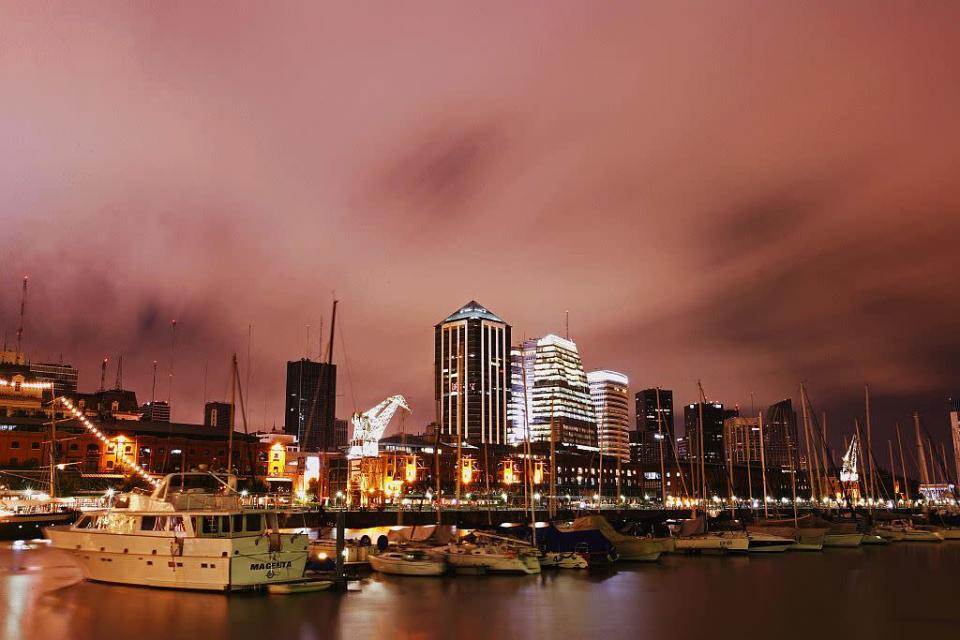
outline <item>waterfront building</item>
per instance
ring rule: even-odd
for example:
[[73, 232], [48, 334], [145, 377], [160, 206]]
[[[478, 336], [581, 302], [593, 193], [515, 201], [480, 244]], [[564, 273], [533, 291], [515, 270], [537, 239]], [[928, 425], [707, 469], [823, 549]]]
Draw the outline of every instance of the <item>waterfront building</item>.
[[509, 428], [507, 442], [512, 445], [517, 445], [523, 442], [526, 436], [527, 418], [531, 413], [532, 407], [532, 391], [534, 384], [534, 365], [536, 350], [536, 340], [529, 340], [519, 345], [511, 348], [511, 400], [508, 410]]
[[48, 415], [49, 408], [43, 404], [51, 399], [51, 383], [40, 379], [24, 364], [13, 364], [14, 360], [0, 364], [0, 417], [42, 417]]
[[109, 389], [90, 393], [78, 393], [74, 397], [77, 406], [87, 417], [102, 419], [132, 421], [141, 420], [143, 413], [137, 401], [136, 393], [132, 390], [116, 389]]
[[602, 454], [616, 458], [621, 462], [628, 462], [630, 458], [629, 431], [629, 414], [628, 377], [622, 373], [606, 370], [587, 372], [587, 378], [593, 403], [597, 427], [598, 445]]
[[511, 401], [511, 378], [510, 363], [511, 327], [499, 317], [475, 301], [471, 301], [435, 326], [435, 357], [434, 368], [435, 398], [442, 435], [456, 437], [459, 433], [462, 441], [477, 444], [506, 444], [508, 440], [508, 413]]
[[787, 398], [768, 407], [763, 426], [764, 448], [765, 460], [768, 467], [799, 468], [797, 429], [797, 415], [793, 408], [791, 399]]
[[77, 392], [78, 382], [78, 370], [70, 365], [61, 363], [29, 363], [29, 369], [34, 375], [38, 381], [47, 382], [53, 384], [53, 392], [55, 397], [72, 395]]
[[212, 426], [222, 428], [229, 428], [231, 423], [232, 405], [227, 402], [217, 401], [205, 402], [204, 411], [204, 426]]
[[735, 464], [756, 463], [761, 462], [760, 437], [760, 418], [747, 418], [736, 416], [726, 418], [723, 422], [723, 440], [726, 460]]
[[724, 461], [723, 436], [723, 425], [724, 409], [722, 403], [713, 402], [690, 404], [684, 407], [684, 412], [687, 446], [688, 453], [693, 460], [699, 460], [701, 441], [699, 430], [700, 408], [702, 406], [703, 435], [702, 440], [705, 461], [715, 463]]
[[298, 361], [287, 361], [284, 432], [297, 438], [302, 451], [334, 451], [339, 446], [346, 446], [346, 437], [341, 443], [337, 437], [336, 412], [336, 382], [337, 370], [336, 365], [303, 358]]

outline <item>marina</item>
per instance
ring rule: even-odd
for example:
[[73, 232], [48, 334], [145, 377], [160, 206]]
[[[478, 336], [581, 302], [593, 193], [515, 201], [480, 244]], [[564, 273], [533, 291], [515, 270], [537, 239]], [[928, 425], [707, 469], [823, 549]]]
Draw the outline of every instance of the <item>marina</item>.
[[[550, 571], [528, 576], [460, 575], [431, 578], [368, 575], [346, 594], [329, 591], [284, 596], [242, 595], [234, 596], [107, 585], [82, 581], [79, 571], [64, 553], [44, 545], [0, 549], [0, 626], [7, 638], [66, 637], [82, 640], [102, 638], [105, 626], [119, 630], [133, 630], [143, 640], [193, 636], [199, 628], [207, 638], [232, 637], [241, 630], [249, 637], [312, 637], [319, 638], [408, 637], [560, 637], [579, 638], [618, 634], [649, 637], [737, 639], [761, 629], [776, 629], [780, 638], [841, 637], [951, 637], [960, 621], [954, 579], [960, 570], [960, 544], [896, 544], [883, 547], [826, 550], [822, 553], [746, 554], [711, 557], [668, 555], [656, 563], [617, 563], [611, 571]], [[456, 617], [441, 613], [448, 602], [459, 602]], [[923, 590], [904, 587], [923, 584]]]

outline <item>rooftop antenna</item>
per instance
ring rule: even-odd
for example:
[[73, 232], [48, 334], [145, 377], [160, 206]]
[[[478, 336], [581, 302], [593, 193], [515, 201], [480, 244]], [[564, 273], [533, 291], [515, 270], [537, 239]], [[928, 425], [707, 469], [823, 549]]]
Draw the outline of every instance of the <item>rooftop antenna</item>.
[[205, 405], [208, 397], [207, 393], [208, 371], [208, 360], [204, 360], [203, 379], [203, 401]]
[[565, 337], [568, 341], [570, 339], [569, 324], [569, 310], [568, 310], [566, 311], [565, 312]]
[[122, 353], [118, 357], [118, 362], [116, 376], [115, 385], [115, 389], [118, 391], [122, 390]]
[[[308, 322], [306, 325], [306, 359], [309, 360], [311, 355], [310, 342], [310, 332], [311, 326]], [[322, 356], [322, 353], [318, 354], [318, 358]]]
[[157, 369], [158, 363], [155, 359], [153, 362], [153, 374], [151, 392], [151, 406], [154, 404], [155, 400], [156, 385]]
[[28, 277], [24, 275], [22, 287], [22, 295], [20, 308], [19, 327], [18, 325], [17, 335], [16, 352], [18, 361], [22, 356], [22, 340], [25, 311], [25, 306], [27, 294]]
[[101, 372], [99, 392], [105, 392], [105, 380], [108, 358], [105, 357], [101, 364]]

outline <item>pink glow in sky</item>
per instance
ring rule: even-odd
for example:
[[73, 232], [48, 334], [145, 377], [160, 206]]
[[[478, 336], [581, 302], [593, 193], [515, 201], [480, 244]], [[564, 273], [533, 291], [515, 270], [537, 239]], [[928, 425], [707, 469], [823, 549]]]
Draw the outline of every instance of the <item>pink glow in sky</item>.
[[175, 420], [200, 420], [206, 362], [209, 399], [226, 397], [230, 352], [245, 360], [248, 325], [254, 325], [251, 414], [256, 425], [282, 420], [284, 361], [317, 351], [317, 330], [335, 291], [342, 304], [336, 360], [341, 364], [340, 416], [400, 392], [411, 398], [416, 426], [432, 420], [432, 325], [473, 297], [513, 324], [516, 338], [562, 331], [565, 309], [587, 367], [623, 370], [636, 388], [655, 385], [676, 389], [678, 404], [694, 400], [699, 377], [710, 396], [731, 404], [794, 397], [802, 379], [822, 406], [855, 406], [865, 383], [889, 410], [878, 421], [906, 420], [913, 406], [937, 407], [960, 390], [960, 252], [960, 99], [958, 3], [600, 3], [243, 3], [52, 3], [2, 1], [0, 5], [0, 327], [15, 334], [22, 274], [32, 278], [25, 343], [34, 360], [63, 357], [81, 368], [81, 388], [97, 387], [100, 359], [124, 353], [125, 384], [147, 400], [153, 359], [166, 372], [172, 318], [179, 320], [173, 393]]

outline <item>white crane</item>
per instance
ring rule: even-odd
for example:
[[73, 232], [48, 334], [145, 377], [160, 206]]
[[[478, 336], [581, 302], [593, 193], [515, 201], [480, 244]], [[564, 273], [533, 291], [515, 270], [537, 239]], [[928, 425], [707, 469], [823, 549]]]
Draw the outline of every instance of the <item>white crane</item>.
[[842, 460], [842, 466], [840, 474], [840, 479], [842, 483], [858, 483], [859, 475], [857, 471], [858, 457], [858, 443], [857, 436], [855, 433], [852, 438], [847, 451]]
[[353, 437], [347, 454], [347, 458], [377, 457], [379, 452], [379, 441], [390, 421], [396, 412], [400, 408], [412, 413], [403, 395], [395, 395], [386, 399], [374, 407], [363, 413], [355, 413], [352, 418], [353, 428]]

